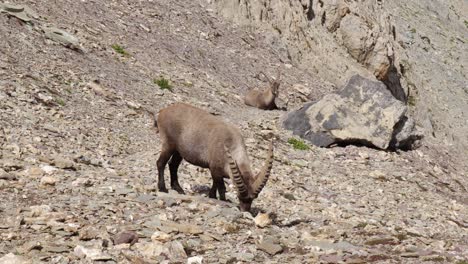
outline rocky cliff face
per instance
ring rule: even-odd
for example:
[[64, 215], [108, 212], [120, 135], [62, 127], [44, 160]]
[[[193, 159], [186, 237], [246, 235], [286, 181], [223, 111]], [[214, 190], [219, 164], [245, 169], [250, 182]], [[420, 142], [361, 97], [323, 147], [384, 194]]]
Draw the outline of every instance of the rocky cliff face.
[[[0, 192], [0, 263], [86, 263], [101, 261], [112, 263], [316, 263], [358, 262], [419, 263], [425, 261], [454, 263], [467, 260], [468, 191], [466, 149], [458, 150], [449, 145], [466, 143], [466, 80], [462, 66], [466, 61], [465, 1], [433, 1], [423, 4], [415, 1], [381, 2], [359, 1], [287, 1], [73, 1], [22, 1], [0, 8]], [[411, 114], [429, 131], [423, 146], [417, 150], [404, 152], [387, 152], [364, 147], [320, 148], [303, 143], [280, 125], [286, 111], [263, 111], [243, 105], [242, 96], [248, 89], [266, 85], [257, 74], [261, 71], [272, 77], [279, 67], [282, 73], [281, 100], [290, 109], [301, 107], [306, 101], [319, 99], [340, 87], [355, 73], [371, 78], [400, 82]], [[183, 101], [208, 110], [241, 128], [253, 166], [258, 169], [264, 158], [268, 139], [275, 139], [275, 158], [270, 180], [254, 204], [253, 216], [239, 212], [233, 185], [228, 184], [227, 203], [206, 198], [211, 179], [208, 171], [183, 163], [180, 169], [180, 182], [188, 195], [162, 194], [155, 191], [156, 163], [160, 148], [159, 136], [153, 132], [151, 118], [140, 109], [157, 110], [177, 101]], [[364, 44], [352, 40], [353, 33], [367, 40]], [[342, 26], [348, 20], [355, 24]]]
[[221, 15], [239, 24], [260, 28], [283, 53], [285, 60], [301, 68], [306, 68], [316, 76], [341, 86], [355, 73], [374, 77], [384, 82], [388, 88], [397, 99], [407, 103], [419, 126], [423, 127], [430, 140], [466, 149], [468, 143], [466, 114], [468, 110], [466, 78], [467, 44], [467, 3], [463, 1], [436, 1], [429, 3], [414, 1], [397, 2], [393, 1], [292, 1], [288, 0], [274, 1], [243, 1], [211, 0]]

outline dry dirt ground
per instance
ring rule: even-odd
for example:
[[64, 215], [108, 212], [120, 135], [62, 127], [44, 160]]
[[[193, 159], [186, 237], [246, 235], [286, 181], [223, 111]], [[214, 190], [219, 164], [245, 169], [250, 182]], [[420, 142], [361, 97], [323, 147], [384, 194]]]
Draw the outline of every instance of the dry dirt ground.
[[[295, 84], [307, 84], [316, 99], [335, 87], [290, 64], [282, 58], [261, 33], [238, 27], [217, 17], [202, 1], [54, 1], [17, 1], [31, 7], [41, 17], [32, 25], [0, 13], [0, 178], [0, 262], [9, 258], [23, 259], [19, 263], [91, 263], [101, 261], [112, 263], [186, 263], [188, 259], [194, 263], [203, 258], [203, 263], [366, 263], [413, 263], [430, 262], [465, 263], [468, 259], [468, 186], [466, 157], [445, 146], [426, 143], [418, 150], [406, 152], [387, 152], [361, 147], [350, 146], [343, 148], [296, 150], [286, 141], [293, 136], [280, 125], [284, 111], [262, 111], [245, 106], [240, 99], [248, 88], [265, 84], [256, 76], [260, 69], [273, 76], [279, 66], [282, 70], [285, 89]], [[267, 213], [272, 222], [260, 229], [250, 214], [238, 212], [233, 187], [228, 185], [228, 197], [233, 203], [222, 203], [205, 197], [211, 182], [209, 172], [184, 163], [180, 170], [180, 181], [188, 195], [162, 194], [155, 191], [156, 163], [159, 152], [159, 138], [151, 128], [151, 117], [140, 111], [141, 107], [156, 110], [177, 101], [183, 101], [209, 110], [241, 128], [255, 170], [263, 164], [268, 139], [275, 137], [275, 159], [271, 178], [254, 204], [254, 215], [259, 212]], [[37, 25], [54, 25], [71, 33], [80, 39], [83, 52], [73, 50], [44, 37]], [[135, 244], [114, 245], [112, 238], [123, 231], [135, 232], [139, 239]], [[173, 91], [162, 90], [152, 81], [161, 77], [171, 80]], [[124, 48], [126, 54], [118, 54], [111, 46], [117, 44]]]

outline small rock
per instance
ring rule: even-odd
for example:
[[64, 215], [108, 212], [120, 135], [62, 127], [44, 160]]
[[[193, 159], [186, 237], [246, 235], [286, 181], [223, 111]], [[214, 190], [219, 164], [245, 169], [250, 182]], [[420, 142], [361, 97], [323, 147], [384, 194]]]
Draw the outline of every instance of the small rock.
[[3, 169], [0, 169], [0, 179], [5, 180], [16, 180], [17, 178], [13, 174], [5, 172]]
[[29, 175], [29, 177], [37, 178], [42, 176], [44, 175], [44, 171], [41, 168], [37, 167], [32, 167], [27, 170], [27, 175]]
[[187, 260], [187, 264], [202, 264], [203, 258], [202, 256], [195, 256], [193, 257], [189, 257]]
[[42, 165], [41, 168], [41, 170], [47, 174], [50, 174], [59, 169], [56, 168], [56, 167], [48, 165]]
[[33, 217], [44, 216], [51, 212], [52, 210], [52, 208], [48, 205], [36, 205], [34, 206], [30, 206], [30, 216]]
[[262, 242], [257, 245], [257, 248], [271, 255], [275, 255], [283, 251], [283, 247], [277, 243], [274, 242], [268, 239], [264, 239]]
[[365, 244], [370, 246], [383, 244], [388, 245], [394, 245], [398, 244], [398, 242], [395, 238], [391, 237], [379, 237], [375, 238], [372, 238], [366, 241]]
[[112, 257], [104, 253], [99, 249], [90, 248], [86, 248], [80, 245], [77, 245], [74, 249], [74, 253], [77, 257], [90, 259], [96, 261], [102, 261], [113, 260]]
[[170, 221], [161, 221], [162, 226], [174, 229], [179, 232], [184, 233], [192, 234], [195, 235], [203, 233], [203, 231], [201, 227], [195, 225], [187, 224], [183, 224]]
[[73, 161], [62, 157], [55, 157], [54, 160], [54, 165], [59, 168], [64, 169], [69, 169], [76, 170], [75, 165]]
[[27, 253], [33, 250], [41, 250], [43, 247], [40, 242], [36, 241], [29, 241], [24, 244], [23, 245], [19, 250], [19, 252], [23, 254], [26, 253]]
[[94, 184], [93, 183], [89, 178], [80, 178], [76, 179], [76, 180], [72, 182], [72, 186], [77, 187], [81, 186], [86, 187], [90, 187]]
[[5, 180], [0, 180], [0, 189], [4, 189], [8, 187], [9, 185], [7, 181]]
[[48, 186], [55, 186], [58, 181], [59, 181], [58, 178], [51, 176], [43, 176], [45, 177], [41, 178], [41, 182], [40, 180], [41, 185]]
[[152, 242], [153, 241], [166, 242], [170, 240], [171, 236], [168, 234], [164, 232], [159, 231], [155, 231], [151, 237]]
[[262, 228], [267, 226], [271, 224], [272, 221], [268, 214], [263, 213], [259, 213], [254, 219], [255, 225]]
[[187, 259], [187, 255], [182, 244], [178, 241], [173, 241], [170, 245], [170, 249], [169, 247], [170, 253], [169, 257], [170, 256], [172, 260], [183, 260]]
[[79, 239], [85, 241], [87, 241], [91, 240], [96, 239], [99, 235], [98, 231], [95, 228], [91, 227], [90, 227], [82, 229], [79, 233]]
[[124, 231], [114, 236], [113, 239], [114, 245], [123, 244], [128, 244], [132, 245], [136, 243], [138, 240], [138, 236], [136, 233], [129, 231]]
[[0, 264], [28, 264], [32, 263], [31, 261], [21, 256], [16, 255], [12, 253], [9, 253], [0, 258]]
[[54, 253], [66, 253], [71, 251], [71, 248], [67, 247], [68, 246], [56, 245], [48, 245], [44, 247], [43, 251]]
[[137, 243], [135, 244], [135, 248], [145, 257], [150, 258], [154, 258], [159, 256], [164, 253], [164, 254], [168, 255], [169, 254], [169, 250], [160, 242], [152, 242], [148, 243]]

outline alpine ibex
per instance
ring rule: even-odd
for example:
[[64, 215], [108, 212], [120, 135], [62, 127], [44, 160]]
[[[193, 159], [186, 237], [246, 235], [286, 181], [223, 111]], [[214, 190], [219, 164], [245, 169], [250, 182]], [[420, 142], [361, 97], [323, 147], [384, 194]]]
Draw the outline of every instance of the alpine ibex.
[[252, 202], [259, 194], [268, 180], [272, 166], [273, 158], [273, 144], [270, 143], [267, 160], [262, 170], [254, 178], [244, 141], [238, 128], [227, 123], [203, 110], [184, 103], [176, 103], [159, 111], [155, 125], [160, 134], [162, 147], [161, 153], [157, 162], [158, 174], [158, 189], [163, 192], [167, 192], [164, 179], [164, 168], [169, 161], [171, 188], [182, 194], [184, 193], [178, 181], [177, 169], [183, 159], [194, 165], [209, 169], [213, 180], [213, 184], [209, 192], [209, 198], [216, 198], [217, 190], [220, 200], [226, 200], [225, 195], [226, 189], [223, 178], [231, 178], [237, 191], [237, 195], [240, 202], [240, 210], [245, 211], [250, 211]]
[[271, 86], [265, 89], [266, 90], [261, 91], [254, 89], [248, 91], [243, 102], [247, 105], [255, 107], [260, 109], [267, 110], [271, 110], [278, 109], [277, 105], [275, 104], [275, 100], [279, 93], [279, 88], [281, 80], [280, 79], [280, 71], [278, 70], [277, 78], [272, 81], [267, 77], [267, 75], [261, 72], [267, 79]]

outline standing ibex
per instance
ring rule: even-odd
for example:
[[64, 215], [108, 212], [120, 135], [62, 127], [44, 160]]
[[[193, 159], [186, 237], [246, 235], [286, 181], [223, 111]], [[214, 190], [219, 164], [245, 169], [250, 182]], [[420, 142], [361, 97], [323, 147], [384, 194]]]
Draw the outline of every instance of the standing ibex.
[[240, 130], [203, 110], [183, 103], [176, 103], [159, 111], [155, 125], [160, 133], [162, 148], [160, 156], [157, 162], [158, 174], [158, 189], [163, 192], [167, 192], [164, 180], [164, 168], [169, 161], [171, 188], [180, 193], [184, 193], [178, 181], [177, 169], [183, 159], [194, 165], [209, 169], [214, 183], [209, 193], [209, 198], [215, 198], [218, 190], [220, 200], [225, 200], [226, 189], [223, 178], [231, 178], [236, 188], [241, 211], [250, 211], [252, 202], [258, 195], [265, 185], [269, 177], [273, 160], [273, 144], [270, 143], [267, 160], [262, 170], [254, 178], [244, 142]]
[[266, 90], [261, 91], [254, 89], [248, 91], [245, 97], [244, 101], [246, 105], [252, 106], [260, 109], [267, 110], [271, 110], [278, 109], [277, 105], [275, 104], [275, 100], [279, 93], [279, 88], [281, 80], [280, 79], [280, 72], [278, 69], [278, 73], [276, 79], [272, 81], [267, 77], [267, 75], [261, 72], [267, 79], [271, 86], [265, 89]]

